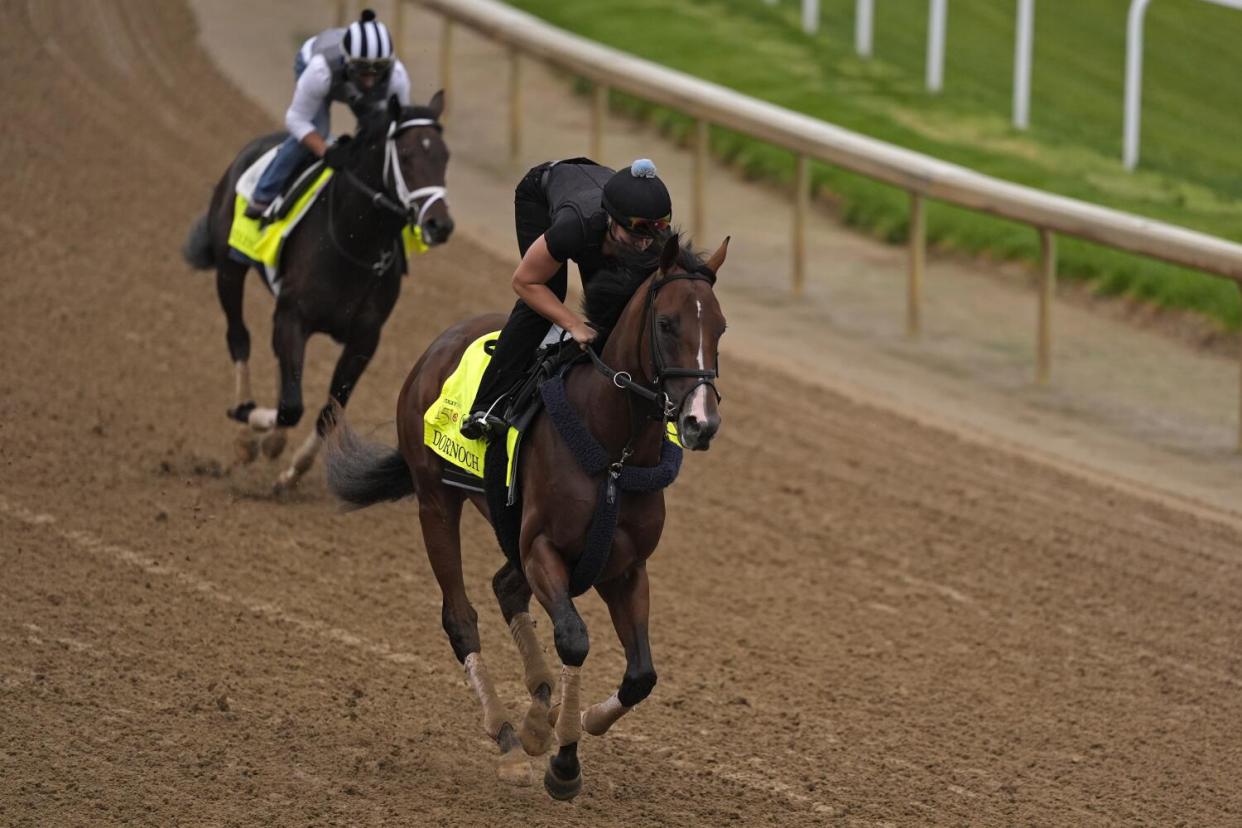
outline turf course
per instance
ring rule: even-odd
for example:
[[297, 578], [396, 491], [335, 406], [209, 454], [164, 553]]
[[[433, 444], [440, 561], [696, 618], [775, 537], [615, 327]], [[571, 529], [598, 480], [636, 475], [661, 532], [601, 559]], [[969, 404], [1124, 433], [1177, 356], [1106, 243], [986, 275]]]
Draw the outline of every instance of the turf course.
[[[853, 0], [821, 0], [822, 30], [814, 38], [801, 33], [798, 0], [781, 0], [775, 8], [759, 0], [508, 0], [513, 5], [581, 35], [835, 124], [1011, 181], [1242, 241], [1242, 12], [1195, 0], [1156, 0], [1146, 14], [1142, 156], [1138, 171], [1127, 173], [1120, 162], [1126, 13], [1130, 0], [1037, 0], [1030, 129], [1024, 133], [1010, 126], [1015, 0], [953, 0], [949, 4], [944, 90], [937, 96], [924, 91], [927, 0], [876, 0], [874, 57], [867, 61], [853, 55]], [[1063, 237], [1059, 245], [1062, 276], [1087, 279], [1101, 292], [1132, 295], [1164, 306], [1196, 310], [1235, 330], [1242, 326], [1242, 302], [1234, 283]], [[827, 166], [814, 166], [815, 191], [837, 203], [843, 220], [896, 243], [907, 236], [908, 200], [904, 193]], [[928, 237], [941, 248], [1006, 258], [1036, 259], [1039, 240], [1031, 228], [934, 203], [928, 209]], [[713, 129], [712, 150], [752, 174], [789, 181], [794, 166], [788, 153], [721, 129]], [[648, 117], [679, 135], [689, 130], [686, 119], [613, 93], [613, 106]]]

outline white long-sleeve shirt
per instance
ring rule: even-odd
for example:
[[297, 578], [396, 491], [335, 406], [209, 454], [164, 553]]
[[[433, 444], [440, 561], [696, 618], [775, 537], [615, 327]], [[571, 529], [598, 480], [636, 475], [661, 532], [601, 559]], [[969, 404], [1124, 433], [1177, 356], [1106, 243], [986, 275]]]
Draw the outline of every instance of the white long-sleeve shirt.
[[[297, 82], [292, 102], [286, 113], [285, 122], [288, 132], [296, 139], [300, 141], [308, 134], [316, 129], [312, 120], [328, 100], [332, 89], [333, 73], [324, 56], [318, 53], [312, 57]], [[409, 105], [410, 80], [404, 65], [399, 60], [395, 60], [388, 83], [388, 93], [396, 95], [403, 106]]]

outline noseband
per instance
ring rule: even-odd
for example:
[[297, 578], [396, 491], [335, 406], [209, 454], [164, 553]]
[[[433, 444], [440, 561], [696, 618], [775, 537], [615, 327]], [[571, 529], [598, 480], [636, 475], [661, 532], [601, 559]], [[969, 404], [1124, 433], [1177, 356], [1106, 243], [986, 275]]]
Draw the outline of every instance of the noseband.
[[[700, 265], [692, 271], [666, 276], [653, 282], [645, 301], [643, 326], [649, 333], [653, 361], [655, 370], [650, 387], [634, 381], [628, 372], [611, 370], [590, 347], [587, 350], [596, 368], [609, 377], [618, 388], [628, 391], [656, 405], [659, 412], [657, 419], [668, 421], [677, 419], [690, 396], [701, 386], [709, 387], [719, 403], [722, 399], [713, 382], [719, 375], [717, 358], [717, 369], [696, 369], [668, 366], [660, 349], [654, 305], [658, 291], [669, 283], [680, 280], [702, 281], [714, 286], [716, 274], [705, 265]], [[664, 387], [667, 379], [692, 378], [697, 380], [675, 405]], [[638, 342], [638, 364], [642, 364], [642, 336]]]

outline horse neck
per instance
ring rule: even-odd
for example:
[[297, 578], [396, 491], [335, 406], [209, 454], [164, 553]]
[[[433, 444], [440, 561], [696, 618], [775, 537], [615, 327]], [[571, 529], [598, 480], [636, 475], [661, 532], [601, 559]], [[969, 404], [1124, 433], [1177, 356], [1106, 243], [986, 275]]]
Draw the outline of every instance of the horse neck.
[[[339, 174], [335, 177], [333, 197], [338, 201], [332, 215], [338, 238], [356, 255], [366, 254], [382, 242], [389, 242], [401, 227], [401, 223], [371, 203], [366, 194], [343, 175]], [[350, 168], [350, 172], [360, 181], [379, 192], [385, 191], [383, 171], [386, 142], [380, 137], [377, 149], [364, 151], [361, 163]]]
[[[578, 411], [583, 413], [586, 426], [612, 457], [617, 457], [633, 436], [634, 455], [630, 462], [642, 466], [653, 466], [659, 462], [664, 429], [663, 423], [647, 416], [651, 404], [616, 386], [613, 381], [591, 366], [580, 370], [574, 375], [580, 379], [568, 386], [568, 394]], [[641, 349], [645, 301], [653, 280], [649, 279], [634, 293], [610, 334], [600, 359], [612, 369], [629, 374], [636, 382], [650, 384], [646, 368], [641, 363]]]

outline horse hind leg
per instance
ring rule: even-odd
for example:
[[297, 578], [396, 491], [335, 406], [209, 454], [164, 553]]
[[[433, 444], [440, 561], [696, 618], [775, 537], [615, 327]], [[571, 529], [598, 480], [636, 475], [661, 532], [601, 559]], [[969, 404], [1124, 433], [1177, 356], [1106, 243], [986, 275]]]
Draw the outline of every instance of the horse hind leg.
[[511, 719], [497, 692], [483, 661], [476, 613], [465, 592], [460, 553], [460, 521], [463, 495], [447, 491], [446, 487], [420, 485], [419, 492], [420, 521], [429, 560], [443, 596], [442, 621], [454, 653], [462, 665], [468, 682], [478, 699], [482, 710], [484, 730], [500, 749], [501, 754], [496, 773], [503, 782], [516, 785], [531, 785], [531, 767]]
[[[234, 403], [228, 413], [231, 418], [242, 420], [255, 408], [251, 387], [248, 361], [250, 356], [250, 335], [245, 323], [243, 311], [244, 285], [248, 269], [246, 265], [226, 259], [220, 262], [217, 268], [217, 295], [227, 320], [226, 339], [229, 354], [234, 366]], [[237, 433], [234, 443], [237, 460], [244, 464], [250, 463], [257, 457], [259, 450], [259, 438], [248, 424], [243, 424]]]
[[552, 723], [550, 719], [551, 698], [555, 680], [535, 631], [535, 622], [529, 612], [529, 603], [532, 593], [523, 574], [507, 562], [493, 577], [493, 590], [522, 659], [525, 684], [530, 695], [530, 704], [517, 733], [526, 754], [539, 757], [551, 749], [553, 741]]

